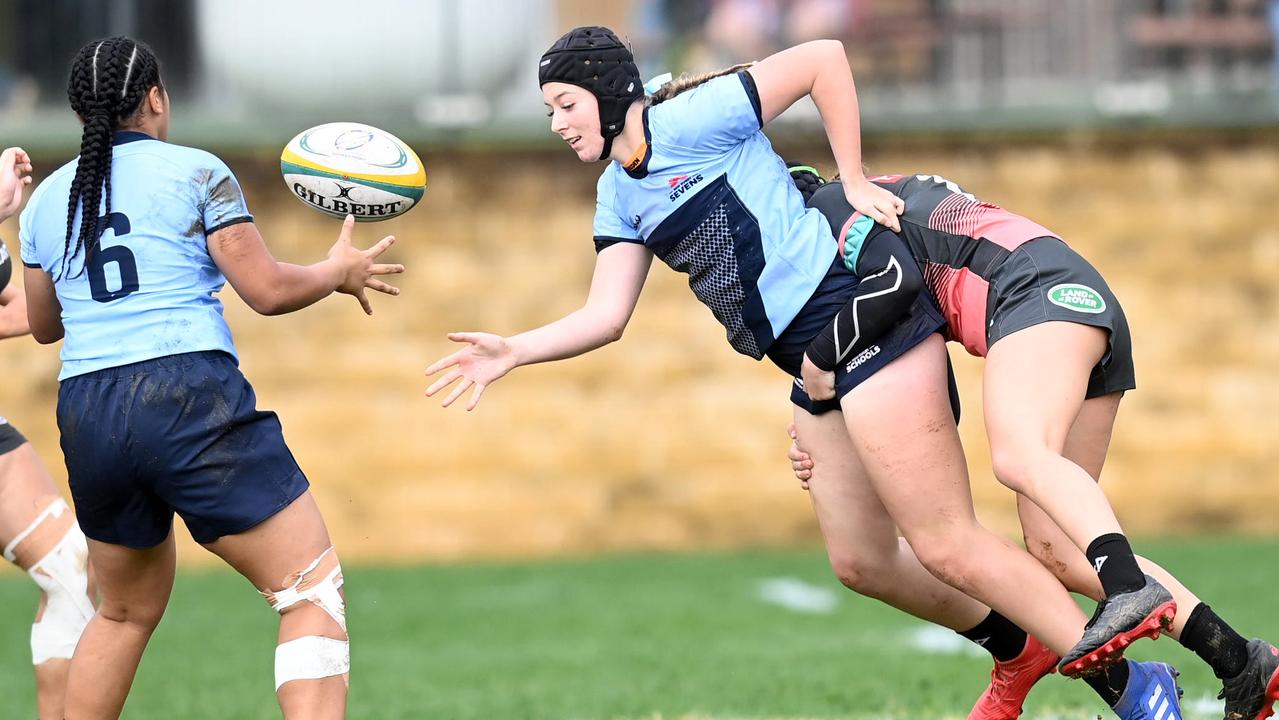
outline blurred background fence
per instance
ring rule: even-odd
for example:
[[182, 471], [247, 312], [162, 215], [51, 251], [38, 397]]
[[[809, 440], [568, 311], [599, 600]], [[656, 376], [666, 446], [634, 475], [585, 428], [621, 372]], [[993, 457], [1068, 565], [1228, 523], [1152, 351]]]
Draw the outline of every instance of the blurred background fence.
[[[383, 230], [399, 235], [398, 258], [409, 266], [402, 298], [381, 300], [371, 321], [343, 297], [286, 318], [260, 318], [223, 292], [245, 367], [265, 406], [281, 412], [288, 439], [314, 484], [345, 555], [378, 560], [813, 541], [817, 530], [784, 460], [787, 378], [732, 354], [713, 320], [674, 274], [656, 269], [625, 341], [588, 358], [520, 371], [493, 388], [472, 416], [423, 398], [421, 368], [451, 349], [442, 335], [458, 328], [511, 333], [553, 319], [582, 302], [594, 259], [589, 237], [597, 166], [577, 163], [548, 131], [533, 73], [539, 52], [576, 24], [606, 23], [631, 39], [645, 75], [717, 68], [816, 37], [842, 37], [856, 75], [866, 131], [866, 160], [877, 172], [935, 172], [1059, 232], [1101, 268], [1123, 301], [1134, 329], [1140, 387], [1124, 405], [1105, 481], [1125, 523], [1139, 533], [1274, 533], [1279, 428], [1279, 212], [1279, 72], [1274, 53], [1279, 3], [1262, 0], [653, 0], [603, 3], [580, 0], [293, 2], [246, 0], [0, 0], [0, 145], [22, 144], [33, 152], [42, 176], [75, 155], [80, 129], [65, 104], [65, 72], [76, 49], [92, 38], [126, 32], [150, 43], [161, 57], [174, 102], [173, 140], [220, 152], [242, 179], [264, 235], [278, 256], [301, 261], [320, 257], [337, 226], [289, 197], [275, 165], [280, 147], [303, 127], [337, 119], [377, 123], [413, 143], [427, 163], [430, 184], [422, 207], [404, 218], [359, 229], [367, 243]], [[29, 434], [57, 476], [63, 475], [53, 418], [57, 353], [24, 339], [1, 344], [0, 410]], [[954, 351], [966, 401], [963, 431], [982, 517], [1006, 533], [1016, 531], [1011, 497], [991, 480], [980, 415], [979, 364]], [[768, 129], [783, 155], [830, 166], [816, 113], [801, 104]], [[0, 229], [15, 252], [16, 220]]]
[[1279, 6], [1272, 0], [636, 0], [606, 3], [571, 0], [380, 0], [355, 6], [335, 0], [265, 2], [246, 0], [0, 0], [0, 114], [5, 126], [40, 142], [67, 142], [76, 129], [64, 109], [63, 88], [69, 58], [86, 39], [123, 32], [147, 39], [161, 55], [186, 135], [203, 143], [241, 146], [270, 141], [321, 113], [344, 112], [385, 126], [415, 142], [545, 140], [530, 63], [561, 30], [580, 22], [608, 22], [631, 40], [647, 77], [664, 71], [705, 70], [766, 55], [785, 46], [820, 37], [843, 38], [859, 82], [867, 128], [971, 129], [1159, 124], [1239, 127], [1273, 124], [1279, 116], [1273, 41]]

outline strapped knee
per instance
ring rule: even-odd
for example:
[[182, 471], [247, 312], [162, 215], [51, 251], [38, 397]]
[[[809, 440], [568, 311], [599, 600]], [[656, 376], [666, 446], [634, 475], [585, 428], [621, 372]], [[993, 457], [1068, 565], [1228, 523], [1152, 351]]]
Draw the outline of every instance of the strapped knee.
[[[342, 572], [333, 547], [329, 547], [306, 568], [300, 572], [285, 589], [277, 591], [261, 591], [271, 607], [280, 613], [302, 602], [309, 602], [324, 610], [346, 633], [345, 606], [340, 590], [343, 584]], [[349, 674], [349, 641], [312, 635], [290, 640], [277, 646], [275, 666], [276, 690], [291, 680], [310, 680]]]
[[4, 548], [4, 557], [11, 562], [19, 562], [18, 557], [38, 558], [28, 566], [27, 573], [42, 590], [46, 598], [43, 610], [32, 627], [30, 640], [33, 664], [38, 665], [53, 659], [70, 659], [80, 637], [95, 611], [88, 593], [87, 558], [88, 551], [85, 537], [76, 524], [65, 501], [59, 498], [37, 516], [36, 520]]
[[282, 613], [288, 608], [305, 601], [310, 602], [324, 610], [345, 632], [346, 628], [344, 601], [340, 592], [343, 582], [343, 574], [334, 549], [331, 545], [306, 568], [297, 574], [291, 583], [285, 589], [274, 591], [260, 591], [272, 608]]
[[349, 641], [320, 636], [305, 636], [277, 645], [275, 660], [275, 687], [277, 691], [286, 683], [295, 680], [311, 680], [348, 675], [350, 666]]

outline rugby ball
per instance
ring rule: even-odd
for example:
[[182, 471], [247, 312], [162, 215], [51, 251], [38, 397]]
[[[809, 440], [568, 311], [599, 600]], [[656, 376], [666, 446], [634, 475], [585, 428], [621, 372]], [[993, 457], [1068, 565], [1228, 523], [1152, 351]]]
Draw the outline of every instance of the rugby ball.
[[343, 219], [349, 213], [362, 222], [386, 220], [403, 214], [416, 205], [423, 195], [426, 179], [424, 167], [414, 151], [394, 135], [370, 126], [352, 122], [337, 122], [317, 126], [301, 132], [286, 145], [281, 156], [281, 172], [290, 192], [305, 204], [329, 215]]

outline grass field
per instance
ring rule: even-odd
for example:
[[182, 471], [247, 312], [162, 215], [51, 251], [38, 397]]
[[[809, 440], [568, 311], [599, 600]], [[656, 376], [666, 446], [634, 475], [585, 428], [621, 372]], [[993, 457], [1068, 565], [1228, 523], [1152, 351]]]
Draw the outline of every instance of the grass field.
[[[985, 684], [989, 661], [954, 638], [874, 602], [841, 590], [817, 551], [763, 551], [713, 554], [635, 555], [524, 564], [347, 569], [350, 626], [355, 639], [350, 718], [474, 718], [686, 720], [962, 717]], [[150, 645], [123, 717], [131, 719], [277, 718], [272, 688], [274, 615], [245, 582], [229, 572], [186, 572], [179, 577], [167, 616]], [[1215, 540], [1139, 541], [1138, 547], [1177, 572], [1244, 633], [1279, 637], [1275, 592], [1279, 577], [1279, 540]], [[26, 579], [9, 573], [0, 580], [0, 693], [3, 718], [34, 718], [26, 639], [36, 594]], [[1187, 719], [1221, 717], [1220, 705], [1209, 698], [1220, 688], [1204, 664], [1166, 638], [1142, 644], [1133, 657], [1169, 659], [1183, 670]], [[1088, 718], [1109, 713], [1082, 684], [1053, 677], [1040, 684], [1027, 707], [1027, 718]]]

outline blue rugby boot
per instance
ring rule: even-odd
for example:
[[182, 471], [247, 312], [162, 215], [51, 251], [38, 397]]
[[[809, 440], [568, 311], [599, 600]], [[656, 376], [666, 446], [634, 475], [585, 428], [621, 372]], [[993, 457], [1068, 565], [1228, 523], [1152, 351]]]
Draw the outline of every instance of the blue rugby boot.
[[1176, 680], [1179, 674], [1170, 664], [1158, 662], [1140, 662], [1128, 661], [1130, 666], [1130, 675], [1128, 684], [1113, 710], [1121, 720], [1182, 720], [1180, 701], [1182, 691]]

